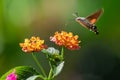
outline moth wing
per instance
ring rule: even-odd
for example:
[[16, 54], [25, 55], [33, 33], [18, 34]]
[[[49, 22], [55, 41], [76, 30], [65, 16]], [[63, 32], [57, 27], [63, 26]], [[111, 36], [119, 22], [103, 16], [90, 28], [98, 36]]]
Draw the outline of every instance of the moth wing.
[[95, 24], [99, 17], [100, 17], [104, 10], [102, 9], [99, 10], [87, 17], [86, 18], [91, 24]]

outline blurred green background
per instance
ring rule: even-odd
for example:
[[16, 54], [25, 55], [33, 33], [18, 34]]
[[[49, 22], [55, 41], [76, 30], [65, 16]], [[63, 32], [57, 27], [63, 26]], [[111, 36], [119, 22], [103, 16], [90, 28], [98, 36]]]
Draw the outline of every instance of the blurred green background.
[[[65, 64], [64, 68], [62, 72], [56, 79], [57, 80], [120, 80], [120, 47], [119, 40], [120, 42], [120, 13], [119, 9], [120, 5], [120, 1], [118, 0], [111, 0], [107, 1], [103, 0], [0, 0], [0, 76], [6, 72], [10, 69], [16, 66], [27, 65], [34, 66], [37, 70], [37, 67], [32, 58], [30, 54], [24, 54], [19, 46], [19, 42], [23, 42], [24, 38], [29, 38], [34, 35], [35, 36], [40, 36], [42, 40], [43, 39], [44, 39], [46, 44], [48, 44], [48, 46], [54, 46], [57, 48], [53, 43], [49, 41], [49, 36], [53, 35], [55, 31], [59, 31], [64, 30], [68, 32], [71, 31], [75, 34], [79, 35], [79, 39], [81, 40], [80, 46], [81, 44], [81, 49], [77, 51], [70, 51], [66, 49], [65, 52]], [[104, 13], [96, 24], [100, 33], [99, 35], [96, 35], [92, 32], [84, 28], [76, 22], [74, 21], [75, 17], [71, 15], [75, 12], [78, 12], [80, 16], [87, 16], [100, 8], [104, 8]], [[46, 69], [47, 72], [49, 69], [44, 55], [40, 54], [37, 55], [39, 59]]]

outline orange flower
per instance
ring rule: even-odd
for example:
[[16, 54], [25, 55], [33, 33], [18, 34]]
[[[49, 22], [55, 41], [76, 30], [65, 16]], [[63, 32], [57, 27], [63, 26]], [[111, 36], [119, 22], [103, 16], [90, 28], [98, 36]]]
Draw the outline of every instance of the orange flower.
[[24, 43], [20, 43], [20, 47], [22, 47], [22, 50], [25, 52], [36, 52], [40, 51], [45, 48], [47, 47], [44, 45], [44, 40], [40, 40], [40, 38], [38, 37], [31, 37], [30, 39], [26, 39], [25, 38]]
[[76, 50], [80, 48], [79, 43], [81, 42], [79, 41], [78, 40], [78, 35], [73, 36], [73, 33], [71, 32], [68, 33], [64, 31], [61, 31], [61, 33], [57, 32], [54, 33], [56, 34], [52, 37], [50, 37], [50, 41], [56, 42], [54, 43], [60, 46], [64, 46], [69, 49], [72, 50]]

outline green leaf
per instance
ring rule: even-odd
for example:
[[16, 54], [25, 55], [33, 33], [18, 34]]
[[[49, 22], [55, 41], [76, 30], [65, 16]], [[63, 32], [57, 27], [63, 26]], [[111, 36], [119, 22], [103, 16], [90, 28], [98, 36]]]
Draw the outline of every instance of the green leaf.
[[35, 75], [33, 76], [32, 76], [26, 79], [27, 80], [35, 80], [38, 76], [39, 75]]
[[25, 80], [30, 77], [35, 75], [39, 75], [39, 73], [33, 68], [29, 66], [20, 66], [16, 67], [10, 70], [1, 77], [0, 80], [6, 80], [6, 77], [15, 70], [15, 74], [17, 75], [17, 80]]
[[64, 65], [64, 61], [62, 61], [57, 67], [53, 69], [53, 77], [57, 76], [62, 70], [62, 69]]
[[32, 76], [26, 79], [27, 80], [32, 80], [41, 79], [45, 80], [45, 78], [41, 75], [35, 75], [33, 76]]
[[31, 80], [42, 79], [44, 80], [45, 78], [41, 75], [33, 75], [35, 76], [31, 76], [25, 80]]

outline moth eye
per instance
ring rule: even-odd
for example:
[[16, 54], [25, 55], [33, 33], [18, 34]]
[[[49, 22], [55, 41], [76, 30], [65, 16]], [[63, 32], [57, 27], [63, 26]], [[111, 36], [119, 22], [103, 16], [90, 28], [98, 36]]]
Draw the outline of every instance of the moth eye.
[[76, 18], [76, 21], [79, 22], [82, 20], [80, 18]]
[[78, 21], [82, 19], [78, 18], [77, 21], [78, 19]]

